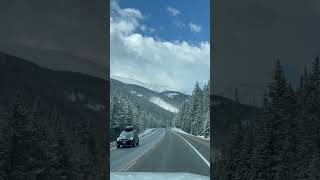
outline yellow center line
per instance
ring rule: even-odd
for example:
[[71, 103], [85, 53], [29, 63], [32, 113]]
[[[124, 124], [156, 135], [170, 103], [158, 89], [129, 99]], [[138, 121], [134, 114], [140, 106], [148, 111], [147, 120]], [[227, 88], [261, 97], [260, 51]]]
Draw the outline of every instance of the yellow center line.
[[136, 164], [136, 162], [131, 162], [133, 163], [129, 163], [129, 165], [120, 170], [121, 172], [126, 171]]
[[121, 169], [120, 172], [126, 171], [130, 169], [132, 167], [134, 166], [132, 165], [135, 165], [137, 161], [138, 160], [145, 154], [151, 150], [153, 150], [156, 145], [156, 144], [148, 150], [145, 151], [132, 161], [129, 162], [128, 165]]

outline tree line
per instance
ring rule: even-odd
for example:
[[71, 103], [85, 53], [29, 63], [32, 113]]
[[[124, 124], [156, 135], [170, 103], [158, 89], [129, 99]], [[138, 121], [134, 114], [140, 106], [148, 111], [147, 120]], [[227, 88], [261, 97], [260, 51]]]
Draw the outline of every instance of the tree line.
[[148, 112], [148, 111], [141, 108], [138, 103], [136, 103], [128, 98], [124, 96], [119, 95], [115, 95], [111, 98], [110, 105], [110, 141], [114, 141], [118, 136], [120, 132], [124, 130], [125, 126], [135, 126], [139, 133], [146, 129], [151, 128], [160, 127], [158, 126], [165, 124], [151, 114], [153, 113]]
[[174, 123], [176, 127], [181, 129], [186, 132], [195, 135], [208, 136], [210, 132], [210, 81], [208, 81], [208, 83], [204, 85], [203, 89], [201, 89], [198, 82], [196, 82], [192, 95], [182, 106], [182, 107], [174, 118]]
[[85, 118], [81, 118], [74, 124], [72, 124], [71, 131], [66, 127], [64, 114], [60, 113], [58, 109], [53, 107], [50, 111], [48, 109], [44, 110], [41, 98], [37, 98], [32, 105], [25, 103], [24, 98], [21, 92], [17, 92], [10, 105], [4, 112], [0, 113], [0, 179], [19, 180], [43, 180], [86, 179], [96, 179], [99, 173], [99, 169], [97, 161], [96, 143], [94, 139], [92, 123]]
[[320, 178], [320, 80], [319, 57], [316, 57], [309, 72], [306, 66], [303, 75], [301, 75], [299, 87], [293, 88], [291, 83], [286, 77], [279, 59], [276, 61], [271, 81], [267, 89], [263, 98], [263, 107], [258, 111], [255, 119], [246, 123], [239, 119], [240, 114], [238, 110], [240, 104], [236, 95], [236, 102], [233, 108], [232, 128], [227, 138], [228, 139], [222, 147], [216, 149], [213, 161], [213, 178], [219, 180], [230, 180], [239, 179], [283, 180], [306, 179], [315, 180]]

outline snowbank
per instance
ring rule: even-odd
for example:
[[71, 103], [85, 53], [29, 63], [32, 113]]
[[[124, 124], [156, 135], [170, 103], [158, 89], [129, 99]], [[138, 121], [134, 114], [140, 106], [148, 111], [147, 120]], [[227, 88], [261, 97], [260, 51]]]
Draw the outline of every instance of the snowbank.
[[170, 129], [176, 132], [182, 133], [187, 135], [195, 137], [206, 140], [210, 140], [210, 136], [206, 138], [203, 136], [196, 136], [188, 133], [178, 128], [172, 128]]

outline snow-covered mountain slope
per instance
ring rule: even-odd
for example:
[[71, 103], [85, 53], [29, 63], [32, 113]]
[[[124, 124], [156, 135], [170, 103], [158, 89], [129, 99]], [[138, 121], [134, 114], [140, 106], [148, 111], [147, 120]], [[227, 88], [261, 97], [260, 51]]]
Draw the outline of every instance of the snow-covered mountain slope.
[[189, 95], [191, 95], [192, 91], [192, 89], [178, 89], [165, 85], [149, 83], [144, 82], [131, 78], [119, 76], [111, 76], [111, 78], [119, 81], [126, 84], [136, 85], [141, 86], [150, 90], [157, 92], [163, 92], [167, 91], [178, 92]]
[[118, 80], [112, 79], [111, 80], [111, 94], [114, 95], [118, 95], [122, 94], [126, 96], [134, 97], [138, 98], [139, 101], [144, 101], [152, 104], [171, 113], [175, 113], [179, 111], [179, 109], [182, 105], [189, 97], [188, 95], [175, 91], [171, 91], [157, 92], [144, 87], [139, 85], [131, 84], [124, 83]]
[[158, 84], [154, 84], [142, 82], [141, 81], [130, 78], [123, 77], [119, 76], [111, 76], [111, 78], [122, 82], [127, 84], [131, 84], [141, 86], [156, 92], [161, 92], [171, 89], [167, 86]]
[[172, 97], [178, 95], [178, 93], [168, 93], [167, 96], [171, 98], [174, 98]]
[[158, 97], [152, 97], [148, 99], [150, 100], [149, 101], [161, 107], [162, 108], [174, 113], [176, 113], [180, 110], [174, 106], [173, 105], [166, 102], [162, 99]]

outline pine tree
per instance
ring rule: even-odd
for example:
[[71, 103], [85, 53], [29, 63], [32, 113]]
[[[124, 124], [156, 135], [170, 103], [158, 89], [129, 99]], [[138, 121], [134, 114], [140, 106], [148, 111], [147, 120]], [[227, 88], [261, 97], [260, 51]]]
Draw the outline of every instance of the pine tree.
[[273, 179], [274, 177], [273, 167], [274, 161], [275, 137], [276, 139], [273, 128], [274, 125], [270, 115], [271, 110], [269, 97], [266, 92], [264, 96], [263, 111], [257, 119], [254, 132], [255, 132], [254, 144], [253, 148], [252, 161], [251, 159], [252, 165], [252, 169], [250, 173], [252, 179], [256, 179], [260, 180], [267, 179]]
[[201, 133], [206, 136], [210, 131], [210, 81], [208, 81], [208, 83], [204, 88], [203, 93], [204, 91], [203, 96], [203, 113], [204, 117], [203, 119], [204, 123], [202, 124], [204, 124], [203, 129]]
[[30, 128], [31, 131], [30, 142], [32, 144], [32, 148], [30, 148], [30, 154], [33, 158], [32, 166], [33, 168], [34, 176], [41, 179], [45, 179], [46, 177], [50, 177], [51, 175], [49, 171], [48, 162], [50, 161], [50, 157], [48, 151], [48, 147], [50, 143], [49, 134], [49, 128], [48, 121], [46, 121], [41, 117], [40, 104], [40, 99], [39, 97], [35, 99], [32, 109], [29, 116], [28, 116], [30, 124], [29, 128]]
[[10, 106], [8, 113], [6, 117], [6, 128], [5, 133], [2, 137], [3, 142], [1, 150], [1, 159], [2, 163], [0, 164], [2, 172], [1, 176], [5, 179], [22, 179], [25, 177], [30, 177], [30, 173], [34, 169], [30, 169], [30, 164], [33, 162], [30, 162], [30, 151], [28, 151], [32, 146], [29, 140], [31, 135], [29, 119], [28, 118], [28, 113], [22, 101], [21, 93], [18, 91]]
[[275, 178], [281, 177], [279, 176], [285, 170], [282, 168], [286, 167], [285, 162], [281, 160], [282, 154], [286, 153], [286, 147], [288, 146], [286, 138], [288, 138], [288, 132], [290, 128], [290, 116], [288, 107], [289, 105], [287, 99], [289, 95], [288, 87], [286, 79], [285, 79], [281, 64], [279, 58], [276, 63], [272, 81], [269, 87], [270, 109], [271, 120], [273, 123], [274, 135], [277, 137], [274, 142], [275, 146], [273, 159], [275, 164], [273, 168], [275, 172]]
[[81, 118], [76, 128], [76, 134], [75, 134], [78, 139], [78, 142], [79, 146], [78, 153], [75, 160], [76, 167], [75, 168], [77, 173], [81, 178], [86, 179], [91, 179], [95, 177], [96, 175], [96, 169], [95, 165], [96, 161], [96, 157], [94, 157], [92, 151], [96, 148], [90, 146], [92, 145], [90, 141], [92, 140], [93, 134], [92, 130], [90, 130], [90, 124], [87, 119]]
[[122, 101], [118, 97], [114, 97], [113, 103], [113, 109], [111, 113], [111, 117], [110, 121], [111, 128], [115, 129], [116, 133], [120, 133], [121, 128], [125, 127], [124, 126], [124, 119], [123, 121], [124, 113], [124, 105]]
[[52, 120], [54, 122], [55, 122], [54, 130], [55, 134], [51, 137], [51, 142], [49, 146], [47, 147], [49, 150], [51, 159], [49, 163], [50, 168], [51, 166], [51, 171], [55, 178], [58, 179], [71, 179], [71, 178], [76, 176], [76, 175], [73, 168], [72, 153], [71, 141], [68, 138], [64, 129], [62, 117], [56, 110], [54, 115]]
[[236, 102], [233, 106], [232, 113], [233, 115], [231, 128], [231, 132], [228, 138], [228, 145], [226, 155], [226, 172], [228, 179], [238, 179], [241, 177], [239, 176], [241, 169], [241, 147], [243, 146], [244, 138], [243, 133], [244, 133], [242, 125], [239, 117], [240, 114], [238, 92], [236, 87], [235, 92], [235, 98]]

